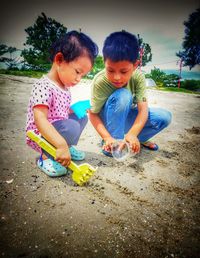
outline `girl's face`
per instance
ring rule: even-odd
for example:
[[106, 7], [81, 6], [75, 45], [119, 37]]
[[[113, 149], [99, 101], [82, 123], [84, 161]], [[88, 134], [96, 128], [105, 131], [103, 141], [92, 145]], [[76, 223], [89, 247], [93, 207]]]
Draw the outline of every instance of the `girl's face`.
[[135, 63], [134, 64], [129, 61], [122, 61], [114, 62], [109, 59], [106, 59], [105, 64], [106, 72], [106, 76], [109, 82], [113, 84], [113, 86], [117, 88], [121, 88], [127, 84], [131, 77], [133, 72], [137, 67], [137, 62]]
[[78, 83], [80, 82], [81, 78], [87, 74], [92, 68], [92, 64], [90, 58], [86, 56], [81, 56], [70, 62], [67, 62], [63, 60], [57, 65], [57, 71], [59, 83], [64, 87], [72, 87]]

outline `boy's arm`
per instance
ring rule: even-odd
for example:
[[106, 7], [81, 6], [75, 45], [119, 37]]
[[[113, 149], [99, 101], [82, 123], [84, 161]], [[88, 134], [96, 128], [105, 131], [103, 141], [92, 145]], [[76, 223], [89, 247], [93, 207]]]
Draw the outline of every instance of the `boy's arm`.
[[126, 133], [125, 139], [128, 143], [129, 142], [131, 148], [134, 153], [139, 153], [140, 151], [140, 143], [138, 137], [139, 134], [143, 128], [148, 118], [148, 107], [147, 102], [138, 102], [138, 114], [131, 128], [127, 134]]
[[89, 113], [89, 118], [92, 124], [96, 130], [102, 138], [106, 142], [111, 140], [112, 141], [114, 140], [110, 134], [105, 127], [101, 119], [98, 114], [99, 113], [92, 113], [89, 109], [88, 115]]
[[129, 131], [128, 134], [133, 135], [137, 137], [143, 128], [148, 118], [148, 106], [147, 102], [140, 102], [137, 104], [138, 110], [138, 114], [133, 124], [133, 125]]
[[137, 105], [138, 110], [138, 114], [131, 128], [128, 133], [129, 134], [131, 134], [137, 137], [143, 128], [148, 118], [148, 105], [147, 98], [146, 85], [145, 76], [138, 70], [136, 70], [133, 77], [135, 88], [135, 94]]

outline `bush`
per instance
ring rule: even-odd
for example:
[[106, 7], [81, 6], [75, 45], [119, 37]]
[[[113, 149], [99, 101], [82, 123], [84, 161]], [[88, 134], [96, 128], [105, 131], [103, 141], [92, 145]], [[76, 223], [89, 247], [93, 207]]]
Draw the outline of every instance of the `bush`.
[[155, 81], [157, 86], [160, 87], [177, 87], [178, 83], [179, 76], [175, 74], [172, 74], [168, 75], [164, 72], [162, 71], [158, 68], [154, 67], [155, 68], [151, 70], [150, 74], [148, 74], [147, 73], [146, 78], [151, 78]]
[[165, 86], [164, 85], [163, 82], [157, 81], [156, 84], [156, 86], [161, 88]]
[[163, 76], [163, 83], [165, 87], [177, 87], [178, 83], [179, 76], [175, 74], [171, 74]]
[[99, 55], [95, 60], [93, 68], [86, 76], [86, 78], [91, 79], [93, 79], [95, 75], [103, 69], [104, 69], [104, 66], [103, 57]]
[[0, 69], [0, 74], [14, 75], [17, 76], [24, 76], [28, 77], [39, 78], [44, 74], [46, 73], [39, 71], [23, 70], [12, 70], [4, 69]]
[[195, 90], [200, 89], [200, 80], [186, 80], [181, 83], [181, 87], [189, 90]]

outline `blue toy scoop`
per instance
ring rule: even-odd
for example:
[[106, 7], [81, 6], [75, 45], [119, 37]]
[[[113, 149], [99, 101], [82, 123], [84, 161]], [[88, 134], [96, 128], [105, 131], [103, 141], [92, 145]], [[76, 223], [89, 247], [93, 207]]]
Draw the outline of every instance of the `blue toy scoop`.
[[75, 103], [70, 107], [79, 119], [80, 119], [86, 116], [87, 110], [91, 108], [90, 102], [89, 100], [85, 100], [83, 101], [79, 101]]

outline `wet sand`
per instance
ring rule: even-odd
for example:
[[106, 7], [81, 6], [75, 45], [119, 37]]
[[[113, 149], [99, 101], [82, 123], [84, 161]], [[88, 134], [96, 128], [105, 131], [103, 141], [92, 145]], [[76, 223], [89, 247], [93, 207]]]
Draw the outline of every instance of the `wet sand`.
[[[49, 178], [36, 167], [35, 160], [39, 155], [25, 145], [25, 131], [26, 111], [31, 88], [34, 79], [0, 75], [0, 106], [1, 110], [0, 131], [1, 146], [0, 203], [0, 256], [5, 257], [97, 257], [101, 258], [106, 257], [144, 257], [199, 257], [200, 249], [200, 182], [200, 95], [162, 92], [154, 90], [148, 90], [150, 106], [165, 108], [172, 112], [173, 118], [172, 124], [155, 138], [155, 142], [159, 145], [159, 152], [152, 152], [142, 148], [141, 153], [135, 157], [131, 157], [124, 163], [119, 163], [101, 153], [99, 144], [100, 139], [89, 122], [80, 140], [79, 149], [86, 151], [86, 161], [95, 167], [98, 166], [98, 170], [88, 183], [82, 187], [75, 185], [72, 180], [70, 175], [58, 178]], [[72, 90], [74, 99], [85, 98], [89, 91], [89, 83], [86, 81]]]

